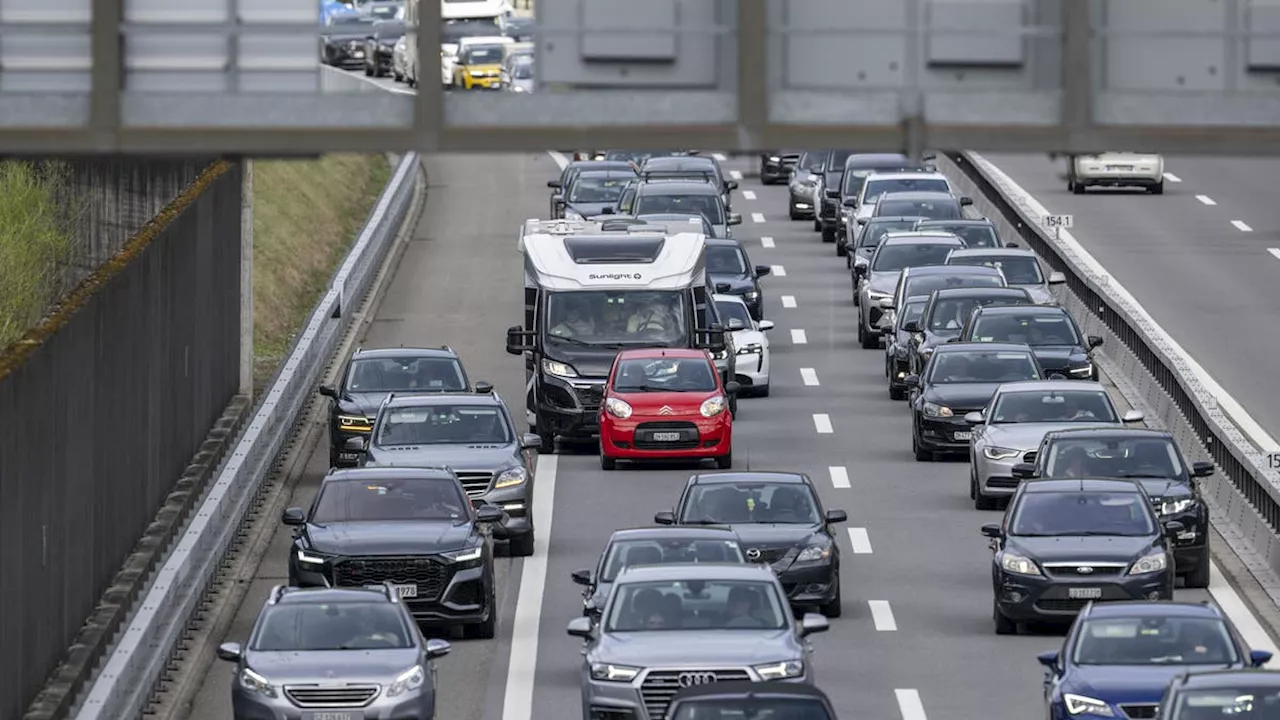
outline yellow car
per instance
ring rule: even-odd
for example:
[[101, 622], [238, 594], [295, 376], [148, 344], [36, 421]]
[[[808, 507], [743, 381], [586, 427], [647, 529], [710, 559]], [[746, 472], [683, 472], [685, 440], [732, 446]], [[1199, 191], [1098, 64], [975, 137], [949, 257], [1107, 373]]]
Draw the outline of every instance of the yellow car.
[[454, 86], [469, 91], [476, 88], [499, 89], [501, 65], [504, 58], [504, 45], [476, 45], [465, 49], [458, 59], [454, 72]]

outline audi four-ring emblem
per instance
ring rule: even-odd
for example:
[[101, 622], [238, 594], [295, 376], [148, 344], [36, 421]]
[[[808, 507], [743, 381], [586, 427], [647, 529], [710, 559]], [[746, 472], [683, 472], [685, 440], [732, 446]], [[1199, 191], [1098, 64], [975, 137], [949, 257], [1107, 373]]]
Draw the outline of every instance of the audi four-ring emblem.
[[711, 684], [716, 682], [717, 678], [715, 672], [682, 672], [678, 677], [678, 683], [681, 687], [686, 688], [695, 686]]
[[746, 555], [748, 559], [753, 560], [757, 560], [761, 557], [761, 553], [760, 549], [756, 548], [751, 548], [746, 551]]

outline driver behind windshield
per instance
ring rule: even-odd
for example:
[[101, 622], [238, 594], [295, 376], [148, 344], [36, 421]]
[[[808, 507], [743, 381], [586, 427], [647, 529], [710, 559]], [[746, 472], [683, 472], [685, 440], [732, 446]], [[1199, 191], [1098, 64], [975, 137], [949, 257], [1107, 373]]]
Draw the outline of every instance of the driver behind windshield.
[[670, 328], [674, 326], [673, 320], [670, 316], [666, 306], [660, 302], [639, 303], [627, 322], [627, 330], [628, 334], [647, 333], [664, 333]]
[[575, 299], [570, 298], [565, 300], [565, 309], [561, 321], [552, 327], [551, 334], [556, 336], [571, 338], [582, 336], [591, 336], [594, 332], [594, 322], [587, 312], [583, 303]]

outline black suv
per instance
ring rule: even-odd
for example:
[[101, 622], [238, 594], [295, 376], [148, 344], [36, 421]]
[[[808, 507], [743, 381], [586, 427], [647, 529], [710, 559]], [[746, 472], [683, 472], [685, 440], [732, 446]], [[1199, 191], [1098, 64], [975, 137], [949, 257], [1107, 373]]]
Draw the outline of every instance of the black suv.
[[288, 559], [289, 585], [301, 587], [361, 587], [391, 582], [420, 626], [462, 625], [465, 637], [491, 639], [497, 627], [492, 545], [482, 525], [502, 522], [504, 514], [501, 508], [486, 504], [474, 509], [455, 473], [447, 468], [363, 468], [332, 471], [324, 478], [308, 512], [297, 506], [283, 511], [282, 522], [297, 528]]
[[[413, 394], [467, 391], [471, 383], [457, 354], [447, 346], [433, 349], [418, 348], [356, 349], [344, 368], [337, 386], [322, 385], [318, 389], [319, 394], [329, 398], [330, 467], [354, 467], [360, 459], [360, 453], [347, 447], [351, 438], [368, 438], [380, 406], [390, 393]], [[476, 383], [475, 391], [485, 393], [492, 391], [491, 384], [482, 381]]]
[[1199, 478], [1212, 476], [1215, 471], [1214, 463], [1201, 461], [1188, 464], [1172, 434], [1166, 431], [1146, 428], [1079, 428], [1047, 432], [1038, 449], [1024, 456], [1024, 463], [1013, 466], [1012, 474], [1017, 479], [1038, 478], [1056, 479], [1076, 477], [1125, 478], [1137, 480], [1150, 497], [1154, 509], [1162, 522], [1177, 521], [1182, 529], [1171, 537], [1176, 572], [1189, 588], [1207, 588], [1210, 581], [1209, 513], [1197, 483]]
[[1062, 374], [1065, 378], [1097, 381], [1098, 374], [1091, 357], [1092, 351], [1103, 344], [1103, 338], [1098, 336], [1083, 336], [1073, 317], [1063, 307], [1042, 305], [1028, 306], [1001, 305], [976, 308], [970, 315], [956, 342], [1009, 342], [1029, 345], [1047, 374]]

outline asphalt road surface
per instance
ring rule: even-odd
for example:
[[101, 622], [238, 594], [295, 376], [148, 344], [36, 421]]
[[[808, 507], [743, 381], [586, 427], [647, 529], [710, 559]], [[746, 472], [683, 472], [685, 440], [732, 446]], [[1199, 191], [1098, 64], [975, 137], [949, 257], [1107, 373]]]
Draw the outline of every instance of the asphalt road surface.
[[[817, 682], [850, 717], [955, 720], [989, 720], [994, 702], [1001, 717], [1039, 717], [1042, 673], [1034, 655], [1061, 644], [1059, 635], [996, 637], [991, 621], [990, 551], [978, 528], [1000, 515], [975, 511], [967, 495], [967, 466], [959, 462], [919, 463], [911, 458], [908, 408], [887, 398], [882, 352], [858, 349], [847, 269], [830, 244], [823, 244], [809, 223], [786, 220], [786, 189], [747, 179], [733, 204], [747, 222], [735, 229], [755, 264], [773, 265], [775, 275], [764, 280], [773, 356], [772, 397], [743, 400], [735, 430], [735, 469], [799, 470], [814, 477], [827, 507], [846, 509], [850, 520], [841, 533], [845, 615], [815, 639]], [[694, 466], [601, 471], [594, 452], [564, 452], [538, 470], [536, 511], [543, 520], [536, 557], [523, 560], [499, 559], [500, 627], [495, 641], [454, 641], [454, 652], [440, 663], [441, 718], [448, 720], [547, 720], [579, 717], [580, 641], [566, 636], [564, 627], [581, 609], [579, 588], [570, 582], [571, 570], [592, 566], [612, 529], [650, 524], [655, 511], [669, 509]], [[504, 352], [504, 330], [521, 319], [522, 273], [515, 237], [524, 219], [546, 215], [547, 181], [559, 172], [552, 156], [439, 156], [427, 161], [430, 184], [427, 208], [363, 346], [448, 343], [459, 350], [472, 377], [491, 380], [521, 417], [523, 361]], [[227, 640], [243, 641], [271, 585], [284, 581], [289, 532], [282, 527]], [[229, 718], [230, 666], [218, 662], [205, 680], [191, 717], [200, 720]], [[325, 467], [324, 449], [315, 454], [293, 504], [306, 506]], [[1178, 591], [1179, 599], [1208, 600], [1205, 591]], [[745, 161], [727, 161], [728, 170], [747, 171]]]

